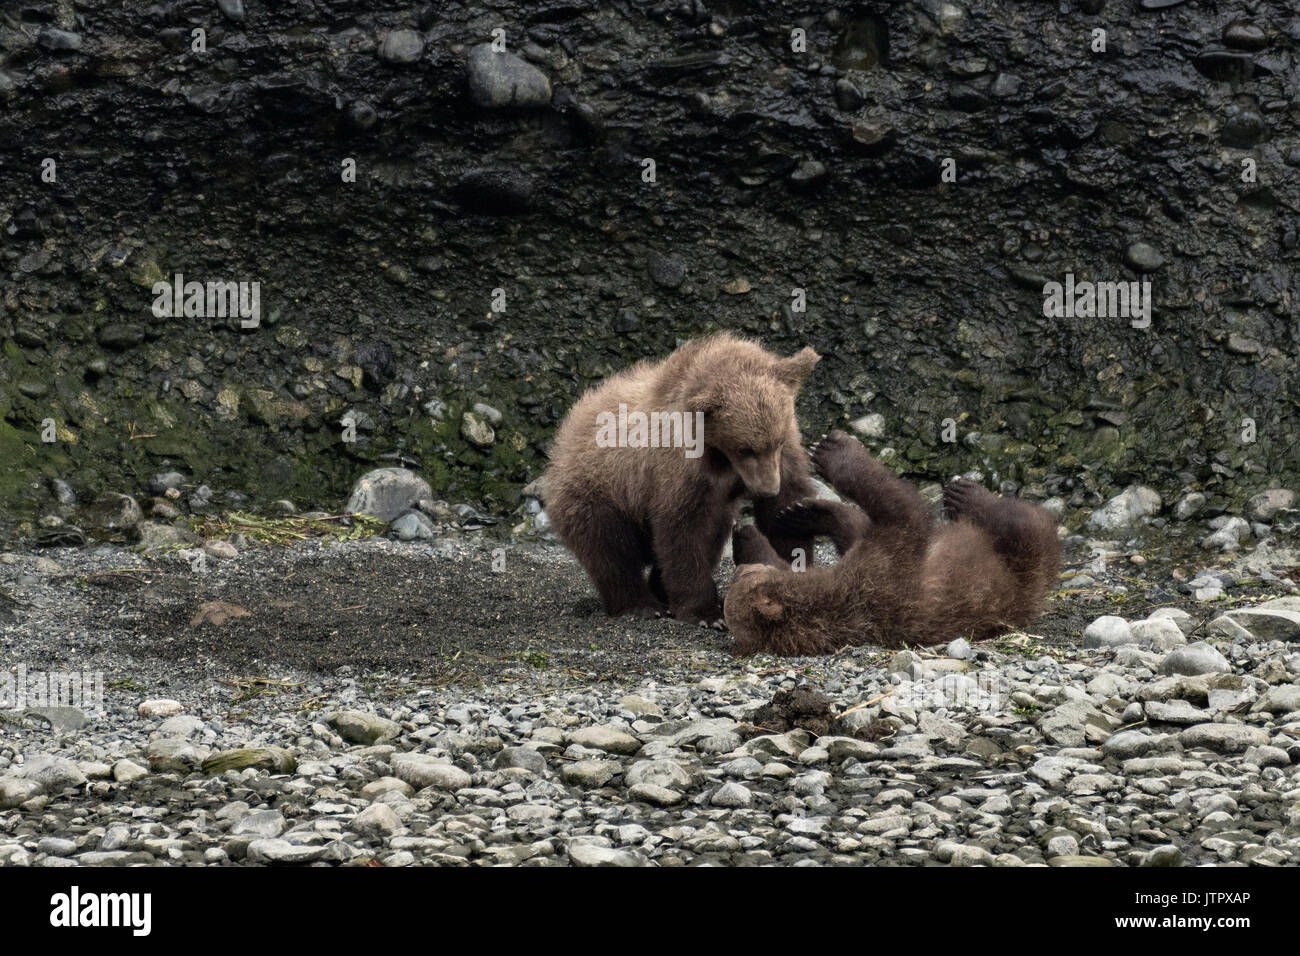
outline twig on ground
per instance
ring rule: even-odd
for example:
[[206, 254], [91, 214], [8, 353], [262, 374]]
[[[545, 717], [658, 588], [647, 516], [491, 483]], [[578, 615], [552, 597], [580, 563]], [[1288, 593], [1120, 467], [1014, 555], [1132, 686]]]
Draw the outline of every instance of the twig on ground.
[[866, 701], [861, 702], [849, 708], [837, 715], [837, 719], [842, 718], [848, 714], [863, 708], [877, 703], [894, 694], [897, 688], [894, 688], [879, 696]]

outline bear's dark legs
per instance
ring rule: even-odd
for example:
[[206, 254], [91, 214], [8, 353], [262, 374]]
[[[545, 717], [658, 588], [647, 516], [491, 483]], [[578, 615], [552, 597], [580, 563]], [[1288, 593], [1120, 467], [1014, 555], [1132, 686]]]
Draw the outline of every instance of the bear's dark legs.
[[679, 620], [722, 628], [722, 609], [712, 575], [717, 564], [731, 523], [731, 515], [725, 514], [716, 527], [707, 529], [692, 527], [689, 532], [673, 520], [652, 520], [651, 537], [654, 548], [654, 560], [671, 614]]
[[796, 433], [788, 439], [782, 451], [780, 491], [775, 498], [757, 500], [754, 504], [755, 523], [777, 554], [788, 564], [794, 559], [796, 550], [801, 550], [806, 568], [814, 564], [813, 539], [811, 534], [787, 533], [775, 525], [776, 516], [785, 508], [803, 499], [815, 496], [816, 489], [809, 476], [809, 465]]
[[746, 564], [763, 564], [779, 569], [789, 570], [789, 564], [781, 558], [769, 541], [755, 525], [737, 526], [733, 532], [732, 539], [733, 559], [737, 567]]
[[570, 542], [570, 546], [595, 585], [606, 613], [612, 616], [634, 613], [644, 617], [660, 616], [668, 611], [666, 603], [654, 597], [646, 585], [644, 571], [648, 556], [648, 541], [632, 522], [608, 508], [594, 507], [589, 511], [582, 539]]
[[818, 469], [836, 490], [860, 506], [872, 522], [878, 525], [901, 525], [923, 530], [931, 525], [929, 506], [916, 489], [900, 479], [872, 457], [857, 439], [840, 430], [834, 430], [820, 442], [813, 454], [813, 459]]
[[872, 523], [863, 510], [850, 504], [817, 499], [808, 499], [796, 503], [785, 509], [777, 515], [773, 527], [777, 533], [790, 536], [829, 536], [841, 557], [859, 540], [869, 533]]
[[1018, 575], [1046, 579], [1055, 574], [1060, 550], [1054, 519], [1044, 509], [1020, 500], [999, 497], [977, 483], [965, 478], [956, 478], [944, 488], [943, 507], [945, 516], [952, 520], [968, 520], [987, 531], [993, 540], [995, 550], [1011, 570]]
[[648, 584], [650, 593], [666, 607], [668, 599], [662, 576], [662, 572], [657, 563], [652, 566]]

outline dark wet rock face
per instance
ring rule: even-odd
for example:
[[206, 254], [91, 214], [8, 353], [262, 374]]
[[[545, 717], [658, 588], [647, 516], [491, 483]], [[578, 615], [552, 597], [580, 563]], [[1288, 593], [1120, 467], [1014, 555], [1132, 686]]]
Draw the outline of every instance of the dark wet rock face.
[[[970, 469], [1093, 504], [1137, 479], [1164, 491], [1195, 483], [1213, 497], [1248, 497], [1262, 474], [1283, 485], [1294, 477], [1296, 252], [1300, 239], [1296, 77], [1300, 22], [1288, 0], [1218, 10], [1174, 0], [1047, 5], [931, 0], [915, 4], [654, 4], [356, 5], [223, 1], [200, 4], [14, 4], [0, 12], [0, 498], [8, 515], [50, 507], [50, 479], [64, 479], [82, 500], [144, 491], [153, 475], [173, 470], [266, 504], [280, 498], [334, 510], [363, 471], [399, 460], [426, 477], [438, 496], [504, 512], [543, 467], [545, 445], [568, 404], [607, 373], [716, 327], [753, 334], [784, 354], [810, 343], [824, 356], [799, 409], [809, 431], [879, 413], [899, 471], [940, 476]], [[1080, 282], [1152, 282], [1150, 326], [1122, 317], [1046, 318], [1042, 286], [1071, 274]], [[461, 426], [477, 402], [502, 410], [489, 444]], [[156, 318], [157, 283], [176, 283], [181, 310]], [[940, 441], [943, 419], [958, 421], [958, 441]]]

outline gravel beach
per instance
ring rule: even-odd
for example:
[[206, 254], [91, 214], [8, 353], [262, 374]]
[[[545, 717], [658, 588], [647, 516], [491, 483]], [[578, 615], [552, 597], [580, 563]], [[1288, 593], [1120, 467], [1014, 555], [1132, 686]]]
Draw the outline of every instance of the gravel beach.
[[[1289, 865], [1300, 861], [1300, 600], [1283, 574], [1219, 571], [1217, 600], [1197, 600], [1207, 571], [1185, 572], [1171, 559], [1098, 565], [1096, 542], [1070, 538], [1062, 587], [1032, 633], [911, 651], [858, 647], [821, 659], [732, 658], [727, 635], [670, 622], [605, 619], [579, 567], [555, 544], [497, 539], [478, 531], [415, 544], [378, 539], [249, 549], [196, 571], [186, 552], [147, 556], [113, 547], [0, 554], [0, 635], [12, 696], [20, 667], [34, 689], [53, 671], [98, 672], [104, 709], [28, 701], [0, 713], [0, 865], [702, 865]], [[1294, 553], [1261, 549], [1273, 567], [1280, 570]]]

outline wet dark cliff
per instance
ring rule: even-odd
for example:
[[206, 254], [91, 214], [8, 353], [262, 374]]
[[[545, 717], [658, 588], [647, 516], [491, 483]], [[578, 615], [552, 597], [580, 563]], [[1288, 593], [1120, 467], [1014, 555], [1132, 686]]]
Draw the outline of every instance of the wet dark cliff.
[[[543, 466], [545, 444], [569, 402], [608, 372], [714, 328], [751, 333], [783, 353], [810, 343], [825, 355], [800, 405], [809, 432], [879, 413], [873, 429], [904, 472], [934, 476], [973, 468], [1084, 503], [1138, 478], [1170, 494], [1195, 486], [1224, 501], [1297, 475], [1297, 258], [1300, 254], [1300, 15], [1289, 1], [1063, 0], [1058, 5], [965, 0], [863, 4], [510, 2], [413, 4], [235, 0], [148, 3], [32, 2], [7, 3], [0, 19], [0, 501], [10, 516], [40, 512], [57, 477], [83, 497], [140, 490], [155, 472], [176, 470], [219, 491], [335, 508], [364, 468], [403, 461], [422, 471], [439, 497], [506, 512]], [[1150, 327], [1127, 317], [1045, 317], [1043, 287], [1074, 280], [1152, 283]], [[155, 317], [154, 284], [185, 280], [259, 283], [257, 324], [230, 317]], [[475, 49], [501, 29], [508, 55]]]

